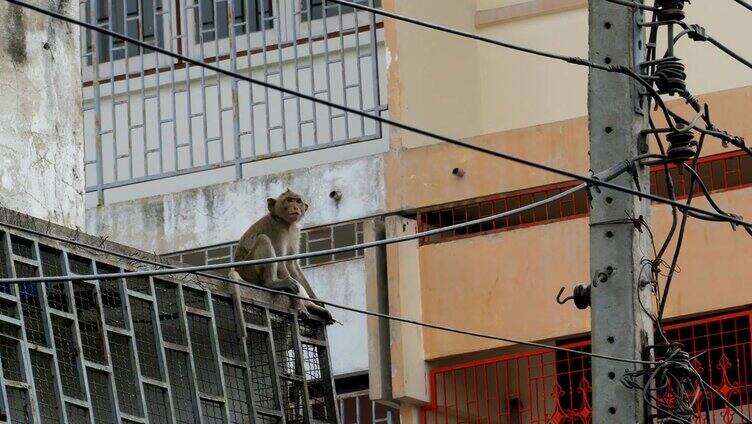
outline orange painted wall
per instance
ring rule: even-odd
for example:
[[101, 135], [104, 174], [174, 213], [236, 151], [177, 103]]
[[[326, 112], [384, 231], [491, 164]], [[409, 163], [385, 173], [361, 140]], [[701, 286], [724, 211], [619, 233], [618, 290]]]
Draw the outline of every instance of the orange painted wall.
[[[388, 79], [389, 113], [392, 118], [475, 144], [586, 175], [589, 169], [587, 119], [584, 115], [587, 71], [529, 58], [466, 40], [444, 43], [441, 36], [386, 19], [384, 26], [388, 51]], [[589, 331], [590, 312], [556, 304], [554, 298], [559, 288], [589, 281], [588, 218], [580, 218], [419, 247], [421, 302], [423, 321], [528, 340], [547, 340]], [[388, 210], [408, 210], [569, 180], [562, 177], [390, 128], [391, 144], [383, 165]], [[682, 258], [666, 316], [681, 316], [752, 303], [752, 270], [748, 268], [752, 242], [742, 231], [733, 232], [728, 225], [692, 221], [688, 226]], [[463, 29], [538, 47], [586, 55], [582, 42], [587, 28], [575, 27], [570, 33], [545, 31], [554, 23], [562, 25], [583, 21], [584, 9], [498, 26], [473, 29], [466, 2], [430, 0], [383, 0], [386, 9]], [[722, 71], [735, 77], [714, 81], [695, 81], [705, 94], [698, 97], [710, 104], [715, 125], [752, 141], [752, 91], [746, 71], [722, 60]], [[431, 360], [500, 347], [502, 343], [424, 329], [424, 357]], [[715, 194], [715, 198], [721, 206], [752, 219], [752, 187]], [[669, 228], [669, 208], [655, 205], [652, 229], [659, 239]], [[691, 54], [690, 61], [707, 76], [706, 56], [716, 58], [716, 52], [702, 50], [702, 54]], [[717, 140], [708, 140], [704, 155], [726, 151]], [[669, 106], [685, 115], [692, 116], [682, 102], [673, 101]], [[462, 179], [450, 173], [456, 166], [467, 172]], [[562, 80], [572, 81], [572, 86], [550, 88]], [[696, 206], [707, 207], [705, 201], [695, 201]], [[567, 51], [572, 45], [584, 51]]]

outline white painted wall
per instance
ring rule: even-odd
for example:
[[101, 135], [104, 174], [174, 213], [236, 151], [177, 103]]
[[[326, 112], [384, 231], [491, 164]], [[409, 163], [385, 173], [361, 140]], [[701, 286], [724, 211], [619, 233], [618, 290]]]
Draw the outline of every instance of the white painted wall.
[[[0, 7], [0, 130], [0, 205], [15, 210], [69, 227], [82, 227], [84, 223], [83, 192], [84, 188], [82, 126], [78, 30], [68, 25], [1, 2]], [[53, 0], [48, 5], [76, 17], [79, 3], [64, 0]]]
[[[365, 263], [363, 258], [303, 269], [314, 290], [320, 298], [355, 308], [366, 309], [366, 284]], [[338, 376], [368, 369], [368, 340], [366, 328], [366, 315], [346, 311], [331, 307], [327, 307], [338, 322], [328, 327], [328, 334], [332, 360], [333, 374]]]

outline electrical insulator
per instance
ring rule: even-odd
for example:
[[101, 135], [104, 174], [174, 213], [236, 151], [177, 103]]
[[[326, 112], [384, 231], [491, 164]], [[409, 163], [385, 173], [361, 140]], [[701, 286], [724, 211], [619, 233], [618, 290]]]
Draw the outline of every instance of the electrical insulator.
[[679, 58], [673, 57], [669, 57], [663, 59], [655, 65], [655, 69], [653, 75], [656, 79], [655, 84], [659, 94], [672, 94], [686, 92], [686, 79], [687, 75], [685, 71], [685, 65], [681, 62]]
[[655, 0], [655, 5], [659, 10], [656, 12], [658, 21], [672, 21], [670, 20], [680, 21], [684, 20], [685, 16], [684, 7], [685, 0]]
[[694, 135], [690, 130], [685, 132], [672, 132], [667, 134], [666, 138], [669, 144], [667, 155], [670, 161], [677, 162], [683, 162], [691, 159], [696, 155]]

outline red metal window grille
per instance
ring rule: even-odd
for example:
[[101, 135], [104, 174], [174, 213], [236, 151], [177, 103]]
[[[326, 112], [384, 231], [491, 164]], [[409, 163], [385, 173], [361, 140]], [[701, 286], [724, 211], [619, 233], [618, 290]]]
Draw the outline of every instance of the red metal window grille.
[[[431, 403], [422, 410], [422, 424], [481, 424], [490, 423], [517, 424], [590, 424], [592, 418], [590, 360], [587, 356], [545, 349], [536, 350], [441, 368], [433, 369], [429, 376]], [[752, 355], [750, 339], [750, 325], [752, 310], [685, 322], [665, 327], [669, 340], [683, 343], [690, 356], [700, 355], [694, 359], [694, 366], [705, 380], [748, 415], [752, 413]], [[694, 422], [706, 424], [731, 424], [744, 422], [721, 399], [709, 392], [708, 397], [697, 402]], [[561, 344], [570, 348], [589, 351], [589, 341]], [[660, 395], [661, 402], [668, 406], [675, 400], [670, 388]], [[705, 421], [705, 404], [710, 404], [710, 422]], [[658, 416], [655, 422], [664, 422], [663, 417]]]
[[[441, 228], [497, 214], [509, 210], [515, 209], [549, 197], [576, 186], [579, 182], [570, 181], [544, 186], [422, 209], [418, 213], [418, 224], [420, 231]], [[586, 190], [581, 190], [569, 196], [531, 210], [493, 221], [427, 237], [421, 240], [422, 244], [451, 240], [479, 234], [490, 233], [586, 216], [589, 212], [589, 203]], [[752, 157], [738, 151], [704, 157], [700, 159], [698, 173], [711, 191], [745, 187], [752, 185]], [[674, 184], [675, 197], [680, 198], [688, 195], [690, 176], [688, 172], [682, 172], [672, 164], [668, 169]], [[665, 170], [663, 166], [654, 166], [651, 170], [651, 192], [663, 197], [669, 197], [665, 181]], [[695, 192], [699, 195], [699, 187]]]
[[[455, 204], [442, 206], [436, 209], [422, 211], [418, 214], [419, 224], [421, 231], [444, 227], [493, 215], [518, 208], [560, 193], [578, 185], [572, 181], [558, 184], [496, 196], [492, 196], [469, 202], [459, 202]], [[428, 237], [422, 242], [434, 242], [457, 238], [480, 233], [486, 233], [524, 227], [572, 217], [585, 216], [588, 211], [587, 193], [584, 189], [549, 204], [479, 225], [475, 225], [449, 232]]]

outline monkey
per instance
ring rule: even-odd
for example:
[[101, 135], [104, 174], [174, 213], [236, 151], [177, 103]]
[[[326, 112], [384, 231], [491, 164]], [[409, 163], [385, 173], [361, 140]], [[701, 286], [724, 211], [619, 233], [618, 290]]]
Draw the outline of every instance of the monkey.
[[[298, 254], [300, 247], [300, 230], [298, 224], [310, 206], [302, 200], [301, 196], [288, 189], [276, 198], [267, 198], [268, 213], [248, 228], [241, 238], [233, 257], [234, 261], [256, 260]], [[303, 273], [298, 260], [232, 268], [228, 276], [236, 281], [243, 280], [272, 289], [296, 294], [311, 300], [293, 299], [293, 307], [304, 320], [312, 315], [320, 316], [329, 325], [335, 321], [327, 309], [313, 302], [317, 298]]]

